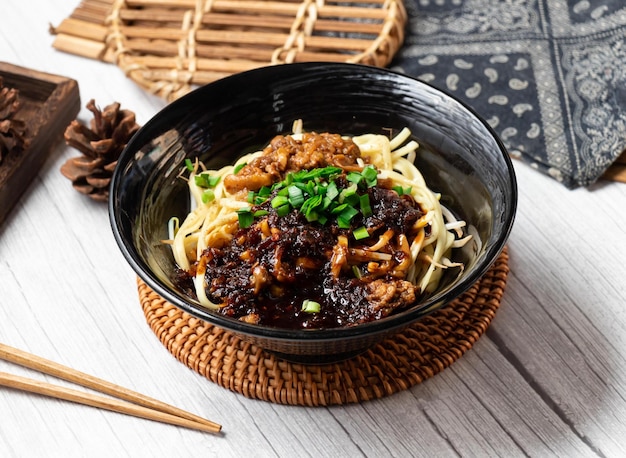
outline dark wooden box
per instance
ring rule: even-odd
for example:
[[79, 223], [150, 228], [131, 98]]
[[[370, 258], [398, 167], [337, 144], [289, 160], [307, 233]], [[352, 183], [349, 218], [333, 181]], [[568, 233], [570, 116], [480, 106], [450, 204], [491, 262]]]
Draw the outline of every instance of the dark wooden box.
[[25, 121], [27, 128], [26, 137], [29, 145], [24, 151], [9, 153], [0, 164], [0, 225], [4, 222], [7, 216], [24, 193], [51, 153], [62, 140], [65, 129], [76, 117], [80, 109], [80, 97], [77, 82], [72, 79], [0, 62], [0, 75], [3, 79], [5, 87], [18, 89], [21, 107], [15, 118]]

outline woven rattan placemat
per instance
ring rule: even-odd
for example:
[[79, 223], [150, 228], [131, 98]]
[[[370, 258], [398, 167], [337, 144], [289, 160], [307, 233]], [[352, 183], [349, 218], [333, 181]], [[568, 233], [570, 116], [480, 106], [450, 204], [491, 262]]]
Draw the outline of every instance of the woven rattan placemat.
[[82, 0], [69, 17], [50, 30], [56, 37], [52, 46], [58, 50], [117, 64], [127, 76], [149, 91], [169, 100], [174, 100], [196, 86], [208, 83], [228, 75], [263, 66], [296, 62], [315, 61], [350, 62], [383, 67], [389, 63], [403, 42], [407, 16], [402, 0], [361, 0], [357, 2], [314, 0], [281, 0], [261, 1], [239, 0], [95, 0]]
[[325, 365], [306, 365], [287, 362], [212, 325], [191, 316], [164, 300], [139, 279], [138, 288], [141, 305], [149, 326], [169, 352], [185, 365], [219, 385], [250, 398], [291, 405], [322, 406], [359, 402], [384, 397], [418, 384], [445, 369], [468, 351], [487, 329], [500, 305], [508, 274], [508, 252], [506, 248], [486, 274], [458, 299], [356, 357], [342, 362]]

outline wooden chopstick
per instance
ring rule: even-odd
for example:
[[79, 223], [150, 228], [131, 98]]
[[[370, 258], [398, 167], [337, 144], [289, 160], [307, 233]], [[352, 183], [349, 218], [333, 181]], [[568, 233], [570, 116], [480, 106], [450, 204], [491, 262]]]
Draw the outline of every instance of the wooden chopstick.
[[62, 399], [132, 415], [139, 417], [204, 431], [216, 433], [221, 430], [221, 425], [186, 411], [107, 381], [21, 350], [0, 343], [0, 359], [14, 363], [76, 384], [91, 389], [119, 398], [128, 402], [117, 400], [58, 386], [48, 383], [0, 372], [0, 385]]
[[212, 433], [219, 432], [219, 428], [177, 416], [144, 407], [140, 405], [116, 399], [83, 392], [72, 389], [11, 374], [0, 372], [0, 385], [20, 390], [92, 406], [147, 419]]

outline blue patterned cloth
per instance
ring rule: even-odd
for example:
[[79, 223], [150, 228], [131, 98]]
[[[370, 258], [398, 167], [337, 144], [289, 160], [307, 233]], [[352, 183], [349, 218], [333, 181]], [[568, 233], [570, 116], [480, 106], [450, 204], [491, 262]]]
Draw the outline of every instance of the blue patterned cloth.
[[391, 68], [413, 75], [463, 100], [488, 121], [503, 141], [513, 157], [518, 157], [571, 188], [593, 184], [626, 148], [626, 2], [622, 0], [405, 0], [409, 21], [405, 43], [392, 63]]

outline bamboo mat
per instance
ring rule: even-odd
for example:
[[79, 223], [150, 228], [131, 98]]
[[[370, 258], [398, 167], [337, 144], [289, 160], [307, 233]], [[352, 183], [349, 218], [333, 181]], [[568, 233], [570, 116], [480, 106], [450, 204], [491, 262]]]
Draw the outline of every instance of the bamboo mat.
[[389, 63], [403, 42], [407, 15], [401, 0], [362, 0], [358, 2], [343, 0], [176, 0], [83, 0], [71, 14], [56, 27], [50, 27], [55, 37], [53, 47], [58, 50], [116, 64], [133, 80], [149, 91], [171, 101], [187, 93], [195, 86], [202, 85], [229, 75], [263, 66], [295, 62], [314, 61], [350, 62], [383, 67]]
[[164, 300], [138, 278], [139, 299], [148, 325], [171, 354], [188, 367], [216, 384], [247, 397], [281, 404], [311, 406], [337, 405], [371, 400], [388, 396], [416, 385], [444, 370], [470, 349], [489, 327], [501, 302], [508, 274], [508, 250], [505, 249], [486, 274], [459, 298], [357, 356], [339, 363], [315, 365], [293, 363], [283, 360], [223, 330], [191, 316]]

